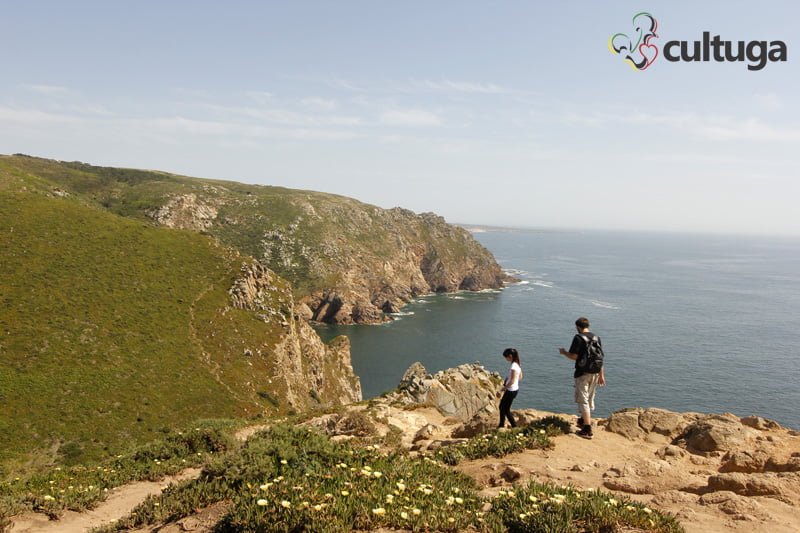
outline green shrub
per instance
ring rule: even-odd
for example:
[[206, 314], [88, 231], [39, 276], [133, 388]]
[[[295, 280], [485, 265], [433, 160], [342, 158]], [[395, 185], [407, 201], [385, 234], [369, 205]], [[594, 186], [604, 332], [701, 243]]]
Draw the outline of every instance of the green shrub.
[[242, 449], [211, 461], [198, 479], [171, 487], [161, 495], [149, 498], [127, 517], [102, 531], [109, 532], [178, 520], [216, 502], [227, 501], [231, 505], [214, 529], [219, 532], [309, 531], [330, 533], [383, 528], [417, 531], [609, 531], [628, 529], [666, 533], [678, 533], [682, 530], [674, 518], [628, 500], [596, 491], [579, 491], [574, 488], [535, 483], [501, 492], [495, 498], [485, 499], [477, 495], [478, 488], [472, 479], [429, 457], [412, 457], [399, 453], [382, 453], [373, 445], [334, 442], [309, 428], [279, 425], [253, 436]]
[[27, 510], [41, 512], [53, 518], [58, 517], [64, 509], [80, 511], [94, 507], [98, 502], [104, 500], [108, 490], [136, 480], [157, 480], [191, 466], [203, 464], [216, 454], [221, 454], [234, 448], [236, 444], [232, 436], [222, 428], [229, 424], [214, 421], [166, 436], [161, 439], [134, 449], [131, 453], [119, 455], [113, 459], [94, 467], [79, 466], [57, 467], [24, 480], [15, 479], [0, 484], [0, 517], [13, 515]]

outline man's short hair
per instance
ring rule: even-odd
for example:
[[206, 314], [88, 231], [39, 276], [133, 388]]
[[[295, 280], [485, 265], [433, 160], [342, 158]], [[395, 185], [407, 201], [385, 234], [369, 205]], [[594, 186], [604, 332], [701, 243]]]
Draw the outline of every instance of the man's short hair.
[[590, 327], [590, 324], [588, 318], [584, 317], [579, 317], [575, 322], [576, 327], [580, 329], [585, 329]]

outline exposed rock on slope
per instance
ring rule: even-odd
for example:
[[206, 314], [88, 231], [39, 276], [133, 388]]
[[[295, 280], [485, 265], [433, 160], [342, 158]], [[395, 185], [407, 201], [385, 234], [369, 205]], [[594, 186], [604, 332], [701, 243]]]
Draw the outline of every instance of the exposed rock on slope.
[[[349, 339], [343, 336], [338, 337], [326, 345], [308, 324], [298, 316], [291, 291], [287, 290], [285, 282], [260, 263], [254, 261], [241, 267], [241, 275], [229, 291], [234, 308], [252, 310], [266, 323], [278, 323], [286, 333], [266, 354], [275, 378], [274, 383], [279, 386], [288, 405], [295, 409], [303, 409], [321, 404], [344, 404], [360, 401], [362, 397], [360, 382], [352, 368]], [[279, 295], [280, 307], [275, 306], [275, 294]]]
[[[40, 462], [87, 460], [153, 436], [151, 432], [188, 423], [199, 418], [254, 416], [353, 402], [361, 399], [360, 384], [351, 367], [348, 340], [340, 337], [325, 345], [303, 318], [289, 283], [257, 262], [205, 236], [188, 231], [174, 231], [113, 214], [90, 199], [92, 195], [69, 180], [69, 169], [37, 159], [0, 156], [0, 228], [0, 269], [2, 341], [0, 345], [0, 387], [6, 393], [0, 404], [0, 471], [8, 461], [26, 461], [33, 456]], [[201, 227], [212, 215], [198, 198], [185, 198], [162, 214], [177, 227]], [[65, 195], [47, 177], [56, 171], [71, 192]], [[195, 216], [193, 209], [210, 216]], [[29, 165], [20, 170], [19, 160]]]
[[496, 413], [496, 393], [501, 390], [502, 380], [498, 374], [485, 370], [480, 364], [465, 364], [430, 375], [420, 363], [414, 363], [405, 373], [396, 391], [385, 396], [389, 402], [400, 405], [426, 405], [436, 408], [442, 415], [455, 418], [463, 422], [483, 413]]
[[428, 293], [500, 288], [505, 277], [492, 255], [464, 229], [447, 224], [442, 217], [429, 213], [419, 215], [401, 208], [383, 209], [348, 198], [330, 194], [184, 177], [160, 172], [103, 167], [18, 156], [4, 158], [5, 162], [20, 171], [48, 180], [61, 191], [122, 215], [150, 221], [170, 227], [204, 232], [214, 236], [221, 242], [257, 259], [291, 284], [299, 302], [305, 305], [300, 315], [318, 321], [343, 324], [381, 322], [390, 313], [398, 310], [413, 297]]

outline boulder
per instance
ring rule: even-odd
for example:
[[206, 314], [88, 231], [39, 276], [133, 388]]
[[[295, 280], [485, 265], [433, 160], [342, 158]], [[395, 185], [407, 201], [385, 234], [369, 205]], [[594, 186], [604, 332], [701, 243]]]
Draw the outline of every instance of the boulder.
[[497, 426], [497, 422], [496, 417], [492, 416], [487, 413], [478, 413], [469, 420], [458, 426], [452, 431], [451, 436], [455, 438], [470, 438], [488, 432]]
[[765, 512], [762, 506], [756, 501], [729, 491], [720, 491], [703, 495], [698, 500], [701, 505], [715, 505], [723, 512], [738, 520], [744, 520], [765, 519], [769, 518], [769, 514]]
[[507, 465], [500, 475], [507, 482], [511, 483], [521, 478], [523, 472], [518, 468], [511, 465]]
[[686, 455], [687, 452], [683, 449], [677, 446], [673, 445], [667, 445], [660, 448], [655, 452], [658, 457], [664, 460], [668, 458], [680, 458]]
[[431, 376], [420, 363], [414, 363], [406, 372], [397, 389], [386, 397], [392, 403], [402, 405], [428, 405], [436, 408], [442, 415], [453, 418], [461, 422], [469, 421], [477, 415], [496, 413], [496, 394], [501, 390], [502, 378], [496, 373], [490, 372], [478, 364], [468, 364], [438, 372]]
[[606, 430], [619, 434], [632, 440], [645, 439], [654, 443], [658, 443], [657, 435], [673, 438], [679, 435], [685, 426], [691, 422], [696, 415], [675, 413], [667, 410], [655, 408], [629, 408], [613, 413], [606, 422]]
[[800, 494], [800, 477], [795, 473], [782, 473], [776, 474], [772, 473], [760, 474], [736, 473], [724, 473], [708, 477], [707, 492], [729, 491], [744, 496], [766, 496], [775, 497], [780, 500], [790, 502], [792, 497], [796, 500]]
[[652, 432], [671, 437], [677, 436], [681, 431], [686, 422], [684, 415], [662, 409], [652, 408], [643, 410], [640, 414], [638, 422], [640, 427], [646, 432]]
[[640, 410], [636, 409], [626, 409], [612, 413], [608, 419], [606, 425], [606, 430], [615, 433], [632, 440], [642, 439], [645, 435], [645, 431], [639, 425], [639, 416]]
[[740, 419], [741, 423], [746, 426], [763, 431], [768, 430], [781, 429], [781, 426], [777, 422], [757, 416], [748, 416]]
[[734, 472], [745, 473], [763, 472], [765, 468], [768, 458], [762, 453], [753, 453], [745, 451], [729, 452], [722, 458], [722, 464], [719, 469], [719, 472], [724, 473]]
[[701, 452], [725, 452], [737, 450], [743, 448], [747, 441], [752, 435], [752, 430], [741, 424], [737, 419], [722, 415], [707, 415], [688, 425], [678, 439], [684, 442], [690, 451]]
[[430, 423], [428, 423], [418, 430], [415, 435], [412, 441], [415, 443], [422, 440], [431, 440], [435, 433], [441, 429], [440, 427]]

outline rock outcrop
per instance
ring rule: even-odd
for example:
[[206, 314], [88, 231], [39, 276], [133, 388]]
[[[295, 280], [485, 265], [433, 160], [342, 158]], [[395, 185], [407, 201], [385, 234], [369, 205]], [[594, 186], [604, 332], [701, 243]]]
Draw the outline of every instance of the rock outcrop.
[[302, 409], [324, 405], [345, 405], [362, 399], [360, 381], [352, 368], [349, 339], [341, 335], [326, 345], [306, 321], [299, 317], [295, 307], [293, 295], [285, 281], [257, 261], [242, 265], [241, 274], [229, 291], [233, 307], [253, 311], [266, 324], [276, 327], [280, 332], [277, 342], [263, 350], [255, 352], [268, 360], [274, 371], [273, 387], [278, 387], [281, 395], [292, 409]]
[[430, 375], [420, 363], [414, 363], [405, 373], [397, 389], [386, 397], [389, 402], [399, 405], [424, 405], [434, 407], [443, 415], [465, 422], [480, 414], [496, 412], [496, 394], [501, 390], [502, 378], [496, 373], [490, 372], [478, 364], [465, 364]]
[[204, 231], [216, 237], [222, 242], [256, 258], [293, 285], [299, 302], [305, 306], [303, 315], [314, 321], [341, 324], [382, 322], [415, 297], [430, 293], [501, 288], [507, 278], [491, 254], [464, 229], [447, 224], [443, 218], [431, 213], [417, 214], [401, 208], [385, 210], [342, 197], [281, 189], [283, 198], [276, 198], [269, 188], [252, 187], [243, 195], [234, 187], [206, 186], [187, 192], [167, 196], [163, 205], [146, 213], [153, 220], [169, 227]]
[[159, 223], [171, 228], [186, 229], [200, 231], [209, 228], [217, 217], [218, 211], [215, 206], [198, 199], [195, 193], [173, 196], [169, 201], [157, 209], [152, 210], [147, 214]]

